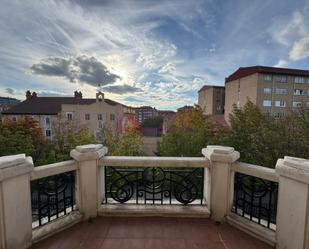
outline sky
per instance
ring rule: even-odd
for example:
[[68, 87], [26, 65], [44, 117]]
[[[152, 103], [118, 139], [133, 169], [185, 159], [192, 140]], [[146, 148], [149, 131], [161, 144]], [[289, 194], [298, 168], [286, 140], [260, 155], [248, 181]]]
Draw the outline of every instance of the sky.
[[192, 105], [197, 103], [197, 91], [204, 85], [224, 85], [225, 78], [240, 67], [259, 65], [309, 69], [309, 1], [297, 0], [192, 0], [188, 1], [182, 0], [78, 0], [74, 1], [36, 0], [0, 0], [0, 96], [14, 97], [23, 100], [26, 90], [36, 91], [39, 96], [72, 96], [75, 90], [82, 91], [83, 97], [93, 98], [98, 90], [104, 91], [106, 97], [131, 106], [150, 105], [160, 109], [173, 110], [184, 105]]

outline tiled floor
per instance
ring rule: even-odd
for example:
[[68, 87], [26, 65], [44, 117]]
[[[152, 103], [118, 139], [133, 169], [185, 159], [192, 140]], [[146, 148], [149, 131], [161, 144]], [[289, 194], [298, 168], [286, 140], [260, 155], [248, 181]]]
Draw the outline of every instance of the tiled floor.
[[113, 217], [107, 218], [103, 217], [99, 217], [91, 222], [82, 222], [64, 231], [33, 245], [32, 249], [130, 249], [137, 249], [141, 248], [146, 249], [152, 249], [156, 248], [161, 249], [205, 249], [271, 249], [271, 247], [262, 242], [227, 224], [221, 225], [217, 225], [208, 219], [180, 218], [161, 218], [157, 217], [129, 218]]

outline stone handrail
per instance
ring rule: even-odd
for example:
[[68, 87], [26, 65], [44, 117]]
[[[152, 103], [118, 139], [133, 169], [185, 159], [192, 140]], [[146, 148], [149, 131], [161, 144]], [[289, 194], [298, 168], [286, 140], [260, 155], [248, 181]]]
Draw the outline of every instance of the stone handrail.
[[46, 177], [63, 173], [71, 171], [77, 170], [77, 165], [76, 161], [72, 160], [68, 160], [66, 161], [60, 162], [46, 165], [35, 167], [34, 168], [30, 175], [32, 181], [33, 180], [34, 180]]
[[247, 163], [239, 162], [234, 162], [232, 165], [231, 169], [236, 172], [242, 173], [248, 175], [260, 178], [271, 181], [276, 182], [278, 182], [279, 178], [277, 174], [276, 173], [275, 169], [273, 169], [256, 165]]
[[209, 167], [210, 163], [208, 159], [204, 157], [145, 157], [123, 156], [106, 156], [101, 158], [99, 164], [101, 166], [109, 166], [122, 167], [120, 166], [129, 167], [168, 167], [187, 168]]

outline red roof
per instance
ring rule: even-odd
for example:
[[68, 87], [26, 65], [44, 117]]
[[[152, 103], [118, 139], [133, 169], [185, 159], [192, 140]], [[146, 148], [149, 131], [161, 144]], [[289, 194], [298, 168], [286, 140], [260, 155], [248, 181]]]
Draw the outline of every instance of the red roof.
[[[96, 102], [96, 99], [84, 99], [72, 97], [37, 97], [30, 99], [26, 100], [14, 106], [7, 110], [2, 112], [2, 114], [19, 114], [42, 115], [54, 115], [58, 114], [61, 110], [61, 104], [70, 104], [89, 105]], [[120, 103], [113, 101], [108, 99], [104, 99], [105, 102], [110, 105], [116, 105]]]
[[255, 73], [263, 73], [282, 74], [290, 75], [305, 76], [309, 76], [309, 70], [292, 69], [288, 68], [269, 67], [261, 66], [253, 66], [251, 67], [241, 67], [232, 74], [225, 79], [225, 83], [245, 77]]

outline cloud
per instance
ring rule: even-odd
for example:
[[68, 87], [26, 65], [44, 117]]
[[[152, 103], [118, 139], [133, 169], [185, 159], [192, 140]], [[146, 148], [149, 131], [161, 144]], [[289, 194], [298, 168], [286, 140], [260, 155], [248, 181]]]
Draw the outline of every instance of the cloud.
[[296, 60], [300, 60], [305, 58], [309, 56], [309, 37], [305, 37], [299, 40], [294, 43], [291, 50], [289, 54], [290, 59], [296, 61]]
[[69, 80], [71, 82], [77, 82], [86, 83], [93, 86], [104, 85], [115, 83], [121, 77], [117, 75], [110, 72], [104, 64], [94, 57], [90, 57], [83, 55], [73, 58], [50, 57], [44, 60], [37, 64], [33, 64], [31, 67], [31, 72], [34, 74], [49, 76], [53, 76], [62, 77]]
[[7, 93], [13, 95], [15, 94], [15, 90], [12, 88], [6, 88], [5, 91]]
[[142, 89], [137, 87], [132, 86], [125, 84], [123, 85], [113, 85], [100, 88], [102, 89], [100, 90], [105, 91], [110, 93], [121, 94], [119, 95], [130, 93], [142, 92]]
[[170, 62], [168, 62], [168, 63], [164, 65], [164, 66], [159, 69], [158, 73], [167, 74], [165, 73], [169, 74], [172, 74], [176, 69], [175, 64]]

